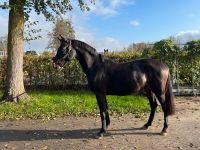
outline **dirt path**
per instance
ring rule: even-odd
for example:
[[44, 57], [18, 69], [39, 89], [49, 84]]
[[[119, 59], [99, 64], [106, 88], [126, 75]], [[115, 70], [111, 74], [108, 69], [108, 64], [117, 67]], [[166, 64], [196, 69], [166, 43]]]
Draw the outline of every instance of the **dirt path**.
[[169, 117], [169, 132], [167, 136], [162, 136], [159, 134], [163, 126], [162, 113], [157, 113], [155, 117], [154, 124], [147, 131], [137, 129], [145, 123], [145, 121], [135, 117], [134, 115], [112, 116], [111, 119], [111, 125], [109, 128], [109, 134], [101, 139], [97, 139], [95, 138], [100, 126], [100, 117], [66, 117], [48, 121], [36, 120], [12, 121], [0, 121], [0, 149], [9, 149], [13, 150], [16, 149], [21, 150], [38, 149], [47, 150], [45, 149], [55, 150], [76, 149], [74, 150], [97, 149], [101, 150], [103, 149], [130, 150], [128, 149], [161, 150], [179, 149], [188, 150], [200, 150], [200, 97], [194, 98], [176, 98], [177, 115]]

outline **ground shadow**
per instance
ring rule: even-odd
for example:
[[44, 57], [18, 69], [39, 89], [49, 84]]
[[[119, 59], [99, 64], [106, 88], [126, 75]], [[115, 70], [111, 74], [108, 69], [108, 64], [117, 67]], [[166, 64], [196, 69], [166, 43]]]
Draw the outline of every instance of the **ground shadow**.
[[159, 132], [150, 132], [146, 130], [148, 129], [140, 128], [126, 128], [122, 129], [115, 129], [109, 130], [107, 131], [111, 134], [109, 135], [129, 135], [133, 134], [138, 135], [161, 135], [161, 133]]
[[[30, 141], [39, 140], [58, 139], [93, 139], [97, 138], [97, 134], [99, 130], [100, 129], [81, 129], [77, 130], [0, 130], [0, 142], [17, 141]], [[142, 130], [139, 128], [131, 128], [129, 129], [122, 129], [108, 130], [108, 133], [104, 136], [107, 137], [113, 135], [129, 135], [133, 134], [142, 135], [160, 135], [159, 133], [151, 132], [145, 131], [147, 130]]]

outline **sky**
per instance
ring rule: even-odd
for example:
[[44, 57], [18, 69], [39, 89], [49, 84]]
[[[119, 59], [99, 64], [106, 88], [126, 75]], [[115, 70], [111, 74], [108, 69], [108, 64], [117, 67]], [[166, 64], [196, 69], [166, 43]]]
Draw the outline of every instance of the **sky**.
[[[189, 40], [200, 39], [200, 0], [95, 0], [95, 5], [90, 4], [91, 11], [87, 12], [81, 12], [77, 5], [75, 3], [73, 11], [67, 13], [64, 17], [72, 20], [72, 23], [76, 33], [76, 38], [90, 44], [91, 46], [95, 48], [100, 52], [104, 49], [108, 49], [112, 51], [121, 50], [126, 47], [128, 47], [131, 43], [148, 42], [152, 43], [172, 36], [178, 38], [181, 43], [187, 42]], [[53, 24], [49, 22], [46, 22], [43, 16], [32, 13], [31, 16], [31, 20], [39, 20], [38, 28], [42, 29], [41, 34], [43, 38], [42, 39], [33, 41], [25, 44], [25, 50], [35, 50], [39, 52], [45, 50], [49, 39], [47, 35], [53, 29]], [[8, 11], [0, 9], [0, 36], [3, 36], [7, 34], [8, 15]], [[1, 3], [5, 0], [0, 0]]]

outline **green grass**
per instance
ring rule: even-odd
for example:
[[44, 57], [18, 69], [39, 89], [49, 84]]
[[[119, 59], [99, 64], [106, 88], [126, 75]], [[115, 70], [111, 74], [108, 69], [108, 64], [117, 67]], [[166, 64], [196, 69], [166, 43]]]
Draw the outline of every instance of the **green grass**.
[[[94, 94], [88, 91], [30, 91], [28, 93], [31, 99], [26, 101], [22, 101], [18, 103], [12, 103], [8, 102], [0, 104], [0, 120], [9, 119], [22, 119], [27, 118], [38, 119], [50, 119], [61, 116], [68, 115], [82, 116], [93, 115], [99, 114], [99, 110], [97, 104], [96, 99]], [[143, 113], [149, 111], [149, 106], [147, 101], [145, 97], [141, 96], [107, 96], [109, 111], [112, 114], [118, 114], [133, 113], [138, 114]], [[2, 92], [0, 92], [0, 96], [2, 96]]]

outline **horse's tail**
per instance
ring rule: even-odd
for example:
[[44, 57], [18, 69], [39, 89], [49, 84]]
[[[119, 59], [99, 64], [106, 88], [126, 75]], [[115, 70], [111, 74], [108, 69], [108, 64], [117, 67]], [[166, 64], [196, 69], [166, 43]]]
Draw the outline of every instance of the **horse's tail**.
[[172, 89], [172, 86], [170, 78], [170, 74], [169, 73], [166, 85], [165, 101], [166, 107], [167, 115], [171, 115], [175, 114], [175, 108], [174, 97]]

